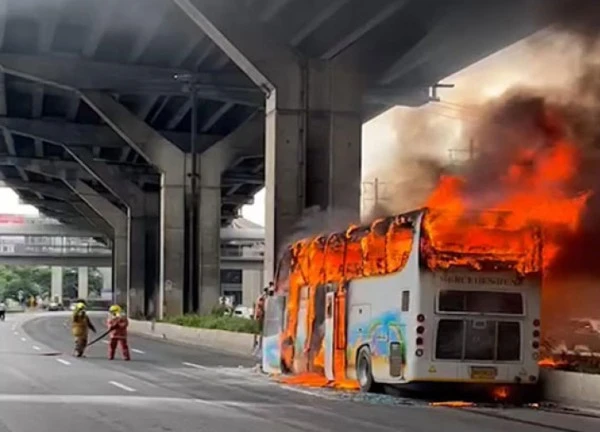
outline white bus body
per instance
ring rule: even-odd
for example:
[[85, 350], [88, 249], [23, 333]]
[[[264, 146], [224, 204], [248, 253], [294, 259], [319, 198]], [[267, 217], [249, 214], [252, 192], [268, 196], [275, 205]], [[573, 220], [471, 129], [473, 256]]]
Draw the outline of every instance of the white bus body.
[[[433, 271], [419, 265], [420, 222], [417, 227], [410, 257], [402, 270], [391, 274], [353, 280], [348, 283], [346, 373], [348, 377], [358, 379], [363, 390], [369, 390], [373, 383], [390, 384], [402, 384], [426, 382], [497, 384], [535, 384], [539, 373], [538, 363], [541, 280], [540, 276], [519, 277], [516, 272], [485, 272], [461, 269]], [[367, 371], [360, 360], [361, 355], [371, 360]], [[360, 375], [371, 372], [373, 382]]]

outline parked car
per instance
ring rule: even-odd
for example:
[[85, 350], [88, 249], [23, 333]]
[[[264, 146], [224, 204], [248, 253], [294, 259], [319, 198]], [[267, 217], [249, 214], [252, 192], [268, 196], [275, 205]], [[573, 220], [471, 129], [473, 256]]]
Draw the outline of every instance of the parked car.
[[60, 303], [53, 301], [49, 303], [48, 307], [48, 311], [60, 311], [64, 310], [63, 306]]
[[253, 317], [253, 309], [248, 307], [242, 306], [236, 306], [233, 312], [233, 316], [239, 317], [241, 318], [252, 319]]

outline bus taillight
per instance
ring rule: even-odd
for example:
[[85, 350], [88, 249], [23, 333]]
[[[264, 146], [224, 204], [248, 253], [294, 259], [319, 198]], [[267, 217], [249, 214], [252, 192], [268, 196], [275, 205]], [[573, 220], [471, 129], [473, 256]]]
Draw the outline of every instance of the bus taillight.
[[539, 327], [540, 325], [540, 320], [538, 319], [534, 319], [533, 322], [534, 327]]
[[532, 346], [534, 349], [538, 349], [539, 347], [539, 343], [538, 341], [534, 341], [532, 342]]
[[535, 338], [539, 338], [540, 336], [540, 331], [536, 329], [536, 330], [533, 331], [533, 337]]
[[421, 323], [425, 321], [425, 316], [423, 314], [419, 314], [417, 317], [417, 321], [420, 323]]
[[424, 342], [422, 337], [417, 337], [416, 340], [416, 345], [419, 346], [423, 345]]
[[417, 334], [423, 334], [425, 332], [425, 328], [422, 326], [418, 326], [416, 330]]

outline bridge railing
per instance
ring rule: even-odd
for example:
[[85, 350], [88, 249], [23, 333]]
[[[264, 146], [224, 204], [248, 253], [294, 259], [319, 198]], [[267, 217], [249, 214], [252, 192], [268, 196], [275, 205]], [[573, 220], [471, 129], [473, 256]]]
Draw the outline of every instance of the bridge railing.
[[10, 255], [35, 256], [46, 255], [102, 255], [107, 256], [111, 255], [112, 251], [111, 249], [103, 246], [93, 245], [67, 245], [61, 246], [43, 245], [21, 244], [11, 244], [9, 245], [3, 245], [0, 249], [0, 254], [5, 256]]
[[230, 245], [221, 245], [220, 251], [221, 257], [226, 258], [264, 258], [264, 250], [258, 249], [254, 249], [249, 247], [245, 247]]

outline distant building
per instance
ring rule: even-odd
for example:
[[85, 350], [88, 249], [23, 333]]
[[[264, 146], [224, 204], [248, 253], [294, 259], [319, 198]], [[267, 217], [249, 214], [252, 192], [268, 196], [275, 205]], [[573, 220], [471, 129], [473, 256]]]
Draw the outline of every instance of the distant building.
[[[263, 227], [243, 218], [238, 218], [233, 220], [231, 224], [221, 230], [221, 256], [235, 256], [240, 257], [244, 256], [263, 257], [265, 244], [264, 240], [265, 232]], [[233, 298], [234, 305], [240, 305], [251, 307], [263, 288], [263, 269], [221, 269], [221, 295]]]

